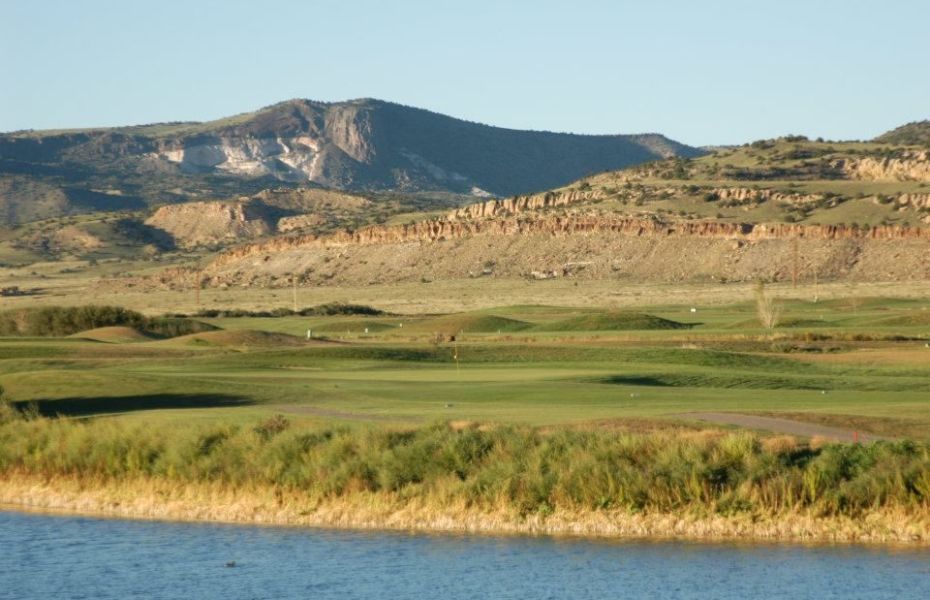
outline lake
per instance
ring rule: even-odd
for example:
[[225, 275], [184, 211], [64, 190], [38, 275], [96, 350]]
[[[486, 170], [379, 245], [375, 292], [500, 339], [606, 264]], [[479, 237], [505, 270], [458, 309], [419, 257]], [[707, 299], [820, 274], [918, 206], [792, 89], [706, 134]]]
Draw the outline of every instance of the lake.
[[740, 599], [751, 598], [832, 599], [881, 598], [930, 599], [930, 549], [854, 546], [824, 546], [585, 540], [572, 538], [436, 535], [117, 520], [0, 511], [0, 599], [64, 599], [191, 598], [201, 600], [252, 599], [463, 598], [593, 599], [597, 598]]

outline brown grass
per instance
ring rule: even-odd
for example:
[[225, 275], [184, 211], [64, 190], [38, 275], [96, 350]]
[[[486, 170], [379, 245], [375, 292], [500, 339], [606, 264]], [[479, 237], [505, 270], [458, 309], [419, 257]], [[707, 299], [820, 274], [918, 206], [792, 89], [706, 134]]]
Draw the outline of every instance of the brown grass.
[[[625, 282], [621, 285], [614, 279], [584, 281], [584, 293], [579, 293], [578, 281], [568, 278], [531, 282], [522, 279], [480, 278], [445, 280], [428, 283], [396, 283], [350, 286], [320, 286], [299, 288], [299, 303], [304, 306], [350, 300], [400, 314], [451, 312], [500, 306], [502, 297], [510, 304], [537, 304], [623, 308], [657, 303], [673, 305], [718, 305], [744, 301], [752, 297], [753, 283], [647, 283]], [[289, 287], [213, 288], [202, 290], [199, 305], [193, 290], [146, 290], [101, 284], [102, 268], [89, 269], [82, 263], [52, 262], [29, 266], [32, 276], [21, 269], [0, 268], [0, 285], [18, 285], [24, 289], [41, 288], [40, 295], [4, 298], [5, 307], [20, 308], [49, 305], [83, 305], [106, 297], [107, 301], [151, 315], [173, 312], [192, 313], [204, 308], [266, 310], [292, 307], [292, 298]], [[808, 300], [816, 294], [822, 301], [851, 295], [884, 296], [893, 287], [895, 297], [930, 297], [930, 281], [888, 283], [860, 283], [854, 288], [844, 282], [822, 282], [817, 287], [806, 282], [793, 289], [789, 283], [768, 284], [767, 289], [784, 301], [794, 298]], [[165, 268], [164, 263], [145, 263], [132, 270], [135, 275], [151, 274]], [[79, 273], [59, 273], [65, 267], [79, 269]], [[129, 268], [119, 264], [112, 268]]]
[[912, 342], [913, 348], [903, 348], [899, 345], [891, 348], [861, 348], [851, 352], [796, 355], [799, 360], [820, 363], [859, 365], [892, 366], [925, 366], [930, 363], [930, 349], [924, 347], [923, 342]]
[[894, 509], [874, 512], [862, 518], [826, 517], [806, 512], [728, 516], [717, 514], [557, 510], [549, 515], [535, 514], [522, 516], [504, 507], [480, 510], [463, 504], [439, 509], [425, 505], [420, 499], [406, 500], [401, 496], [359, 492], [334, 500], [311, 500], [297, 492], [273, 488], [243, 487], [235, 488], [217, 484], [179, 484], [152, 478], [117, 481], [68, 477], [45, 478], [31, 475], [7, 474], [0, 484], [0, 503], [14, 509], [74, 513], [123, 518], [377, 529], [482, 533], [569, 535], [620, 538], [679, 538], [709, 540], [734, 540], [930, 544], [930, 514]]

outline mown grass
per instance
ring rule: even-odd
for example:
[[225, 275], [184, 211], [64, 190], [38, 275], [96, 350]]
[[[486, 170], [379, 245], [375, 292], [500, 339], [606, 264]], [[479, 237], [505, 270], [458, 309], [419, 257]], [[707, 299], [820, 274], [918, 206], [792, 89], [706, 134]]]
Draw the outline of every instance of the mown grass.
[[690, 329], [693, 325], [642, 313], [632, 312], [612, 312], [586, 314], [539, 327], [548, 331], [618, 331]]
[[158, 477], [181, 484], [219, 482], [237, 487], [273, 487], [303, 493], [309, 498], [332, 499], [359, 493], [385, 493], [441, 505], [505, 508], [521, 514], [546, 514], [556, 510], [699, 511], [705, 513], [778, 513], [806, 509], [820, 515], [857, 515], [881, 509], [927, 510], [930, 506], [930, 445], [910, 442], [878, 442], [867, 445], [830, 445], [814, 449], [782, 437], [767, 441], [746, 433], [694, 432], [635, 434], [573, 430], [547, 431], [517, 426], [456, 428], [445, 423], [410, 429], [354, 427], [296, 427], [280, 416], [246, 425], [220, 424], [178, 427], [122, 424], [111, 420], [74, 421], [65, 419], [15, 418], [7, 408], [0, 430], [0, 470], [48, 477], [69, 476], [123, 480]]
[[[555, 426], [614, 419], [655, 418], [673, 427], [681, 414], [697, 411], [785, 411], [798, 415], [832, 414], [865, 419], [856, 429], [888, 435], [880, 419], [892, 417], [907, 421], [906, 435], [925, 439], [930, 433], [930, 409], [925, 383], [930, 377], [930, 352], [919, 339], [929, 333], [920, 318], [927, 304], [921, 300], [862, 298], [818, 302], [785, 301], [786, 318], [828, 323], [823, 329], [777, 328], [775, 336], [747, 326], [734, 333], [733, 324], [752, 318], [751, 303], [699, 308], [696, 317], [687, 306], [663, 305], [632, 311], [676, 322], [701, 321], [690, 330], [546, 331], [547, 327], [579, 317], [600, 322], [622, 311], [534, 305], [520, 305], [451, 315], [218, 317], [209, 321], [225, 330], [168, 340], [103, 343], [64, 338], [0, 338], [0, 380], [17, 402], [38, 402], [48, 415], [117, 415], [120, 420], [241, 422], [280, 411], [307, 422], [356, 421], [406, 423], [448, 419]], [[463, 323], [518, 324], [520, 332], [465, 332], [454, 344], [434, 336], [437, 322], [457, 327]], [[328, 341], [306, 340], [305, 330], [312, 327], [315, 336], [369, 326], [369, 333]], [[236, 403], [210, 403], [209, 398], [241, 397]], [[906, 318], [892, 327], [878, 322], [890, 317]], [[157, 398], [188, 400], [158, 405]]]

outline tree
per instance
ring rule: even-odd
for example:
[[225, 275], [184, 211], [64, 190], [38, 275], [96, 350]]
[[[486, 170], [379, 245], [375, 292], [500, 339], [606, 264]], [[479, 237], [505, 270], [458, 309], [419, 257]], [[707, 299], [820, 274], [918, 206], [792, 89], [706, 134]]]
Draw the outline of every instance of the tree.
[[767, 294], [764, 281], [759, 280], [756, 285], [755, 290], [756, 308], [759, 321], [761, 325], [772, 333], [777, 326], [779, 322], [781, 314], [781, 308], [770, 295]]

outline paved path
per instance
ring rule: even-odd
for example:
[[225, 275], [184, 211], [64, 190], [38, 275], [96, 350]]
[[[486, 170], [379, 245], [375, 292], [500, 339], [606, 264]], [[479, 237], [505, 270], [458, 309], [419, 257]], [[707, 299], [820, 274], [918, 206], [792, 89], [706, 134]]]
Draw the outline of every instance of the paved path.
[[[855, 442], [857, 438], [855, 430], [810, 423], [787, 419], [736, 413], [714, 412], [693, 412], [676, 415], [686, 419], [699, 420], [724, 425], [733, 425], [750, 429], [766, 430], [774, 432], [804, 437], [820, 437], [843, 442]], [[865, 442], [888, 439], [882, 436], [859, 432], [858, 441]]]

